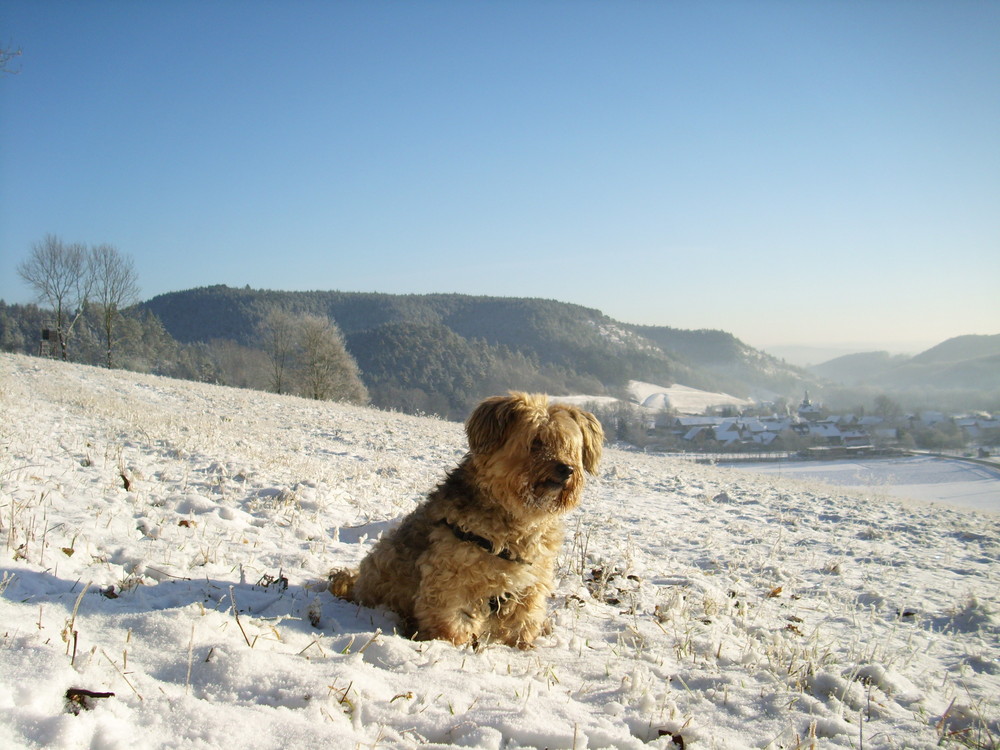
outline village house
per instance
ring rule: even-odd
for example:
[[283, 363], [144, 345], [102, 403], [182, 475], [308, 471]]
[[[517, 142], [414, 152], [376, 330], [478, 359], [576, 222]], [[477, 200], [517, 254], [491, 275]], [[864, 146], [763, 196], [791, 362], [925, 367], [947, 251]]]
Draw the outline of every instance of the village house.
[[995, 434], [1000, 432], [1000, 420], [990, 416], [979, 415], [962, 417], [956, 419], [956, 424], [966, 435], [970, 440], [975, 441], [981, 440], [991, 432]]
[[833, 415], [822, 419], [820, 407], [812, 402], [807, 392], [794, 416], [738, 417], [693, 416], [671, 417], [664, 426], [690, 448], [701, 450], [716, 448], [731, 449], [738, 448], [757, 449], [776, 448], [785, 443], [799, 443], [803, 438], [824, 446], [860, 448], [873, 445], [869, 427], [882, 422], [877, 418], [858, 419], [853, 415]]

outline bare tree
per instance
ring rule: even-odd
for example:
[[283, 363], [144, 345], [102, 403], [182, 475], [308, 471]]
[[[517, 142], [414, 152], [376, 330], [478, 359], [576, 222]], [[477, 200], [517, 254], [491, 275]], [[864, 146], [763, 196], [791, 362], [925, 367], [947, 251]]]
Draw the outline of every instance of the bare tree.
[[299, 356], [299, 373], [303, 394], [307, 397], [322, 400], [332, 400], [367, 403], [368, 393], [360, 378], [356, 362], [346, 350], [339, 330], [333, 322], [324, 316], [304, 315], [299, 320], [298, 328]]
[[51, 234], [32, 246], [32, 251], [28, 258], [16, 267], [21, 278], [33, 288], [39, 301], [47, 303], [52, 308], [56, 318], [56, 333], [62, 360], [68, 360], [68, 339], [87, 302], [92, 284], [92, 278], [89, 272], [87, 248], [81, 244], [64, 244], [60, 238]]
[[289, 391], [288, 373], [294, 366], [297, 346], [296, 333], [297, 322], [293, 315], [282, 309], [276, 307], [269, 310], [258, 325], [258, 334], [271, 364], [271, 389], [278, 394], [285, 393]]
[[11, 67], [11, 61], [16, 58], [22, 56], [22, 51], [19, 47], [15, 49], [10, 46], [6, 47], [0, 47], [0, 72], [10, 74], [18, 74], [21, 70], [16, 70]]
[[879, 394], [874, 400], [873, 413], [887, 422], [898, 420], [903, 414], [903, 410], [899, 403], [890, 397], [884, 394]]
[[133, 260], [130, 256], [123, 255], [113, 245], [103, 244], [92, 248], [88, 259], [89, 271], [93, 280], [93, 299], [98, 308], [106, 353], [106, 366], [110, 369], [114, 367], [113, 356], [116, 332], [122, 309], [139, 301], [139, 287]]

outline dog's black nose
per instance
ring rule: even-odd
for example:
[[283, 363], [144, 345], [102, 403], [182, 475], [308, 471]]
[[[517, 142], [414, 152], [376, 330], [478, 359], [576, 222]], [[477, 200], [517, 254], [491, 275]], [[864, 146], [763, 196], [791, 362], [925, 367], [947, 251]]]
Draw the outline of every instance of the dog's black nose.
[[555, 474], [561, 481], [565, 481], [569, 479], [574, 472], [574, 468], [568, 464], [558, 463], [555, 468]]

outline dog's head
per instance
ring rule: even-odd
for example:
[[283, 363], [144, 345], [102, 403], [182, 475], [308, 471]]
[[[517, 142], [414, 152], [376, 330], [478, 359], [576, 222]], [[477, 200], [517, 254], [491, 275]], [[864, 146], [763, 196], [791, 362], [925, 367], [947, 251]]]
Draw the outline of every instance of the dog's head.
[[601, 425], [593, 415], [569, 405], [550, 404], [545, 395], [513, 393], [507, 396], [487, 399], [476, 408], [465, 423], [476, 480], [512, 511], [562, 511], [575, 506], [579, 501], [584, 481], [584, 472], [595, 474], [601, 456], [603, 436]]

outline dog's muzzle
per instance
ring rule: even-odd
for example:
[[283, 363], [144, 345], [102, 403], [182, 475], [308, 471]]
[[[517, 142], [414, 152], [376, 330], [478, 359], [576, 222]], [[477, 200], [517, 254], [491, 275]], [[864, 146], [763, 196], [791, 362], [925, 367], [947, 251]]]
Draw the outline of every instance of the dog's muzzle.
[[561, 482], [565, 483], [574, 474], [574, 469], [572, 466], [562, 463], [560, 463], [555, 466], [554, 474]]
[[538, 485], [543, 492], [550, 492], [560, 490], [565, 487], [568, 482], [575, 472], [574, 467], [563, 463], [557, 463], [553, 468], [548, 478], [543, 481]]

